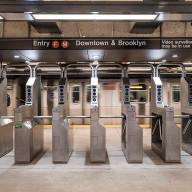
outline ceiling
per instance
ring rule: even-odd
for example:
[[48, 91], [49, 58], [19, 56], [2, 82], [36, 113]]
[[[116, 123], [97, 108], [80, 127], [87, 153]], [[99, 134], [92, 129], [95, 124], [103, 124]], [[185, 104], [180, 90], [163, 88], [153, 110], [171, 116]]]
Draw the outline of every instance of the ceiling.
[[[140, 36], [147, 37], [178, 36], [186, 37], [191, 36], [192, 32], [191, 22], [192, 20], [192, 2], [176, 1], [146, 1], [142, 2], [134, 1], [130, 2], [120, 1], [73, 1], [18, 1], [8, 0], [10, 1], [0, 0], [0, 13], [6, 20], [4, 24], [5, 28], [3, 37], [9, 38], [12, 37], [25, 37], [25, 39], [30, 32], [31, 37], [41, 37], [50, 36], [50, 33], [45, 34], [37, 33], [38, 32], [37, 28], [35, 29], [36, 24], [34, 22], [31, 31], [28, 31], [28, 22], [32, 22], [33, 19], [30, 13], [87, 13], [96, 12], [108, 14], [109, 13], [125, 14], [136, 13], [155, 13], [159, 14], [156, 23], [157, 27], [153, 28], [151, 33], [143, 34], [140, 33], [141, 29], [136, 28], [134, 32], [134, 27], [138, 24], [134, 22], [62, 22], [55, 22], [54, 27], [60, 32], [58, 36], [61, 37], [135, 37]], [[153, 61], [151, 62], [166, 60], [172, 62], [177, 62], [192, 61], [192, 55], [190, 50], [168, 50], [146, 49], [138, 50], [134, 49], [130, 50], [105, 50], [99, 49], [101, 50], [0, 50], [0, 60], [6, 62], [23, 62], [27, 61], [50, 62], [89, 62], [94, 60], [94, 56], [98, 55], [98, 60], [106, 62], [146, 62]], [[178, 58], [173, 58], [172, 55], [178, 55]], [[165, 22], [161, 27], [159, 24], [160, 22]], [[20, 58], [14, 58], [17, 54]]]

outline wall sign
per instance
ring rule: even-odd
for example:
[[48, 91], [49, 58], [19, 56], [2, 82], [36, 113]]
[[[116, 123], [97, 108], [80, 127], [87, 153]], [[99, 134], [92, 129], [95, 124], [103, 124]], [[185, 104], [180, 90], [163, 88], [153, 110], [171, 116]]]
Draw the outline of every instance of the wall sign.
[[86, 49], [84, 50], [91, 49], [134, 49], [192, 49], [192, 37], [191, 39], [181, 38], [177, 37], [179, 38], [161, 38], [163, 39], [155, 38], [105, 38], [107, 39], [96, 38], [92, 39], [88, 38], [84, 38], [80, 39], [81, 38], [73, 39], [75, 38], [63, 39], [27, 39], [0, 39], [0, 50], [51, 50], [49, 49], [58, 50], [56, 49], [65, 50], [81, 50]]

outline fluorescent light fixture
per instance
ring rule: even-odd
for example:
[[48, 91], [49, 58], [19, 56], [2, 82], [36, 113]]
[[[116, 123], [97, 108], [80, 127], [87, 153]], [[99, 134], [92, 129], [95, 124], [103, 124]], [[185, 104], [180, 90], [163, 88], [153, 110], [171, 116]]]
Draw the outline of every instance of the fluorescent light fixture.
[[155, 20], [157, 16], [157, 14], [32, 14], [33, 17], [37, 20], [122, 20], [137, 20], [141, 21], [140, 20], [146, 21], [144, 20]]
[[15, 55], [14, 58], [20, 58], [20, 56], [19, 55]]

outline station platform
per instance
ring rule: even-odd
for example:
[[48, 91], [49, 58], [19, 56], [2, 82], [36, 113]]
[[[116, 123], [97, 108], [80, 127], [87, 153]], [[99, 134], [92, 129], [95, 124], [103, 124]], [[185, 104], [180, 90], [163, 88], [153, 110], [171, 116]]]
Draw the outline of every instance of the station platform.
[[104, 192], [132, 192], [179, 192], [183, 191], [187, 192], [191, 192], [192, 162], [192, 156], [182, 152], [182, 162], [179, 164], [172, 164], [164, 163], [155, 153], [150, 150], [150, 134], [151, 129], [145, 128], [144, 131], [144, 158], [142, 164], [128, 164], [123, 155], [121, 150], [120, 135], [121, 135], [120, 128], [110, 128], [106, 129], [107, 145], [108, 160], [106, 164], [92, 164], [89, 162], [88, 153], [90, 138], [90, 129], [85, 127], [81, 128], [77, 126], [74, 130], [74, 151], [68, 163], [69, 164], [53, 164], [51, 157], [51, 138], [52, 130], [49, 128], [44, 129], [44, 145], [46, 150], [44, 154], [38, 157], [29, 165], [14, 165], [14, 161], [13, 152], [0, 159], [0, 191], [19, 192], [91, 192], [99, 191]]

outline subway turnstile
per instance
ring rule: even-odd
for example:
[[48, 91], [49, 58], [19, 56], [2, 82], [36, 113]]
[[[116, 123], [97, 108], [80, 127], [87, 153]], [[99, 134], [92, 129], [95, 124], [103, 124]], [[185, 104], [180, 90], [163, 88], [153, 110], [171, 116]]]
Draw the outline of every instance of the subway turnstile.
[[90, 161], [94, 163], [95, 162], [99, 162], [101, 163], [106, 161], [106, 137], [105, 128], [102, 124], [99, 119], [99, 115], [98, 98], [98, 81], [97, 74], [98, 62], [94, 62], [91, 66], [92, 70], [91, 85], [91, 109], [90, 113], [91, 119], [91, 133], [90, 139], [91, 137], [90, 144]]
[[192, 79], [187, 77], [182, 77], [181, 80], [181, 112], [183, 116], [188, 115], [188, 118], [182, 118], [182, 149], [186, 152], [192, 155]]
[[15, 159], [15, 163], [30, 163], [36, 155], [37, 155], [42, 152], [43, 152], [43, 128], [39, 125], [38, 121], [34, 119], [34, 116], [37, 116], [39, 113], [39, 106], [38, 106], [40, 98], [39, 96], [40, 88], [40, 79], [34, 76], [31, 76], [28, 80], [26, 86], [26, 100], [25, 105], [19, 106], [19, 107], [15, 109]]
[[[12, 120], [8, 118], [0, 118], [0, 157], [4, 156], [6, 154], [12, 150], [13, 148], [13, 120]], [[0, 105], [1, 103], [0, 112], [0, 116], [7, 116], [7, 83], [6, 74], [4, 70], [2, 69], [3, 71], [0, 70], [1, 74], [2, 72], [0, 79]]]
[[106, 160], [106, 143], [105, 139], [106, 137], [105, 132], [105, 128], [101, 123], [99, 119], [99, 110], [97, 107], [93, 107], [92, 109], [91, 107], [91, 139], [90, 156], [90, 161], [93, 162], [105, 162]]
[[174, 112], [172, 107], [164, 105], [162, 101], [163, 95], [163, 91], [162, 93], [163, 86], [161, 81], [159, 77], [153, 77], [151, 83], [151, 110], [152, 116], [156, 117], [152, 119], [152, 129], [151, 133], [152, 141], [151, 146], [152, 144], [152, 150], [158, 154], [165, 162], [180, 162], [181, 158], [181, 152], [180, 148], [181, 138], [181, 129], [177, 127], [174, 121]]
[[30, 163], [33, 159], [36, 156], [43, 151], [43, 130], [39, 125], [33, 118], [33, 111], [31, 106], [30, 106], [22, 105], [24, 106], [19, 106], [15, 111], [15, 163]]
[[130, 102], [130, 93], [129, 82], [128, 78], [123, 78], [123, 82], [122, 85], [123, 89], [122, 94], [122, 117], [123, 115], [122, 124], [122, 134], [121, 132], [122, 140], [122, 149], [124, 154], [126, 158], [129, 163], [141, 163], [143, 160], [143, 129], [138, 126], [136, 119], [136, 110], [135, 106], [131, 105]]
[[52, 124], [53, 128], [52, 129], [52, 159], [54, 163], [67, 163], [72, 153], [73, 149], [73, 130], [71, 126], [70, 125], [70, 121], [67, 117], [66, 119], [68, 109], [67, 104], [68, 104], [67, 93], [67, 89], [66, 78], [65, 80], [64, 78], [60, 80], [58, 90], [59, 105], [54, 108], [53, 107], [52, 114], [53, 112]]

